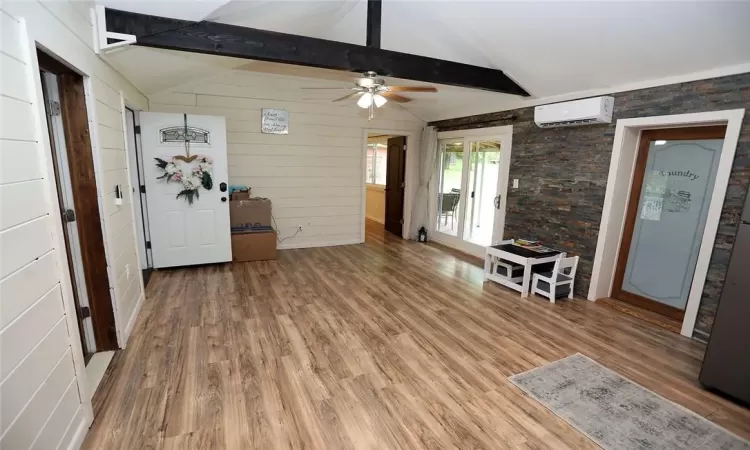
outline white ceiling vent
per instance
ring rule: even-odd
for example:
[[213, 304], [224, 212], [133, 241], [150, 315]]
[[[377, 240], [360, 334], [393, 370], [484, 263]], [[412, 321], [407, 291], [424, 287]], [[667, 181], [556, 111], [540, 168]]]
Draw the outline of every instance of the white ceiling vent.
[[538, 106], [535, 109], [535, 115], [534, 119], [537, 126], [544, 128], [556, 127], [575, 126], [600, 123], [611, 123], [614, 102], [614, 98], [609, 96], [598, 97], [560, 103]]

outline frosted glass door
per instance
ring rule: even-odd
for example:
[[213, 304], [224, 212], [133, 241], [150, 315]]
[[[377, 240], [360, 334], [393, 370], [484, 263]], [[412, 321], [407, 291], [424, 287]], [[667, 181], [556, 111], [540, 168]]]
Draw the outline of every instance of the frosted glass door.
[[687, 303], [714, 185], [723, 139], [667, 140], [663, 139], [650, 140], [635, 218], [631, 214], [632, 234], [620, 287], [621, 293], [647, 299], [673, 309], [684, 311]]

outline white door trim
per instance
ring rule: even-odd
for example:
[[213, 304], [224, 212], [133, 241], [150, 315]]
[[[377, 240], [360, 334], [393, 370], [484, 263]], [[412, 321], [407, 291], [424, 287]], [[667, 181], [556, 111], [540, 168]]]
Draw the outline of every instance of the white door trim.
[[411, 221], [411, 211], [413, 198], [415, 194], [414, 187], [418, 185], [419, 172], [413, 173], [415, 167], [418, 167], [419, 162], [418, 158], [421, 144], [417, 133], [412, 131], [395, 130], [370, 128], [365, 128], [363, 131], [362, 156], [361, 170], [362, 174], [361, 197], [361, 243], [365, 242], [366, 230], [365, 232], [366, 218], [366, 195], [367, 185], [366, 180], [367, 162], [366, 162], [368, 139], [369, 134], [378, 134], [398, 136], [405, 136], [406, 140], [407, 150], [405, 168], [404, 207], [403, 212], [404, 222], [402, 228], [402, 237], [409, 240], [409, 233]]
[[[123, 135], [126, 157], [126, 171], [130, 188], [130, 199], [131, 219], [134, 225], [133, 229], [134, 241], [138, 247], [136, 253], [139, 263], [136, 275], [140, 286], [140, 295], [132, 312], [126, 320], [123, 331], [118, 334], [118, 343], [121, 349], [125, 349], [130, 336], [134, 327], [135, 321], [145, 299], [145, 288], [142, 268], [148, 256], [143, 254], [146, 250], [143, 235], [145, 222], [143, 216], [143, 210], [141, 206], [141, 197], [138, 173], [138, 164], [132, 165], [140, 155], [136, 148], [130, 148], [130, 129], [127, 118], [127, 108], [133, 112], [133, 126], [138, 125], [139, 110], [128, 103], [124, 98], [124, 94], [120, 91], [120, 105], [122, 113]], [[132, 128], [134, 142], [136, 146], [141, 145], [138, 141], [139, 137]]]
[[[440, 140], [464, 140], [465, 159], [470, 154], [468, 142], [479, 140], [499, 140], [501, 144], [501, 160], [498, 190], [497, 194], [501, 195], [501, 203], [500, 210], [504, 212], [507, 204], [507, 195], [510, 163], [512, 150], [513, 125], [441, 132], [437, 132], [435, 152], [440, 152], [439, 144]], [[440, 178], [439, 165], [437, 163], [429, 191], [430, 198], [429, 209], [431, 240], [466, 253], [482, 258], [485, 256], [486, 247], [469, 242], [463, 239], [462, 235], [466, 208], [466, 196], [461, 196], [459, 209], [460, 213], [457, 219], [459, 226], [458, 235], [454, 236], [438, 232], [434, 229], [432, 221], [436, 217], [437, 211], [438, 185]], [[501, 218], [494, 223], [493, 242], [501, 240], [504, 233], [505, 218], [504, 213]], [[464, 163], [462, 181], [466, 179], [469, 168]]]
[[600, 226], [588, 297], [592, 301], [611, 296], [615, 268], [624, 226], [625, 214], [631, 187], [639, 139], [641, 131], [647, 129], [718, 125], [727, 126], [711, 201], [681, 330], [681, 335], [692, 337], [698, 311], [730, 176], [745, 109], [730, 110], [674, 115], [624, 119], [617, 122]]

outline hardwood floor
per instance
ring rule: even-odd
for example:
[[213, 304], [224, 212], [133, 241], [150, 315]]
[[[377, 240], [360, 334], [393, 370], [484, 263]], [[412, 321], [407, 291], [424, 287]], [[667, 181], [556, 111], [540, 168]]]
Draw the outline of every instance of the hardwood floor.
[[482, 284], [482, 268], [427, 245], [404, 241], [368, 224], [368, 241], [363, 245], [280, 251], [278, 261], [221, 265], [155, 272], [147, 290], [147, 297], [127, 349], [117, 356], [97, 395], [95, 420], [83, 447], [88, 449], [457, 448], [561, 448], [592, 449], [598, 446], [507, 381], [508, 376], [580, 352], [648, 388], [745, 437], [750, 437], [750, 411], [701, 389], [696, 380], [705, 346], [613, 309], [579, 299], [551, 304], [537, 296], [527, 299], [494, 284]]
[[646, 309], [614, 298], [605, 298], [597, 300], [598, 305], [612, 308], [626, 314], [679, 334], [681, 331], [682, 321]]

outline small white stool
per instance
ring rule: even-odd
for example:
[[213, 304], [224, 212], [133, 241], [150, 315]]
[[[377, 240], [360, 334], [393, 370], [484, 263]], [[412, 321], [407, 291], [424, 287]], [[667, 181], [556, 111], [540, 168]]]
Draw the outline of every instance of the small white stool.
[[538, 273], [533, 274], [532, 285], [532, 292], [548, 298], [551, 303], [555, 303], [556, 298], [562, 298], [564, 297], [573, 298], [574, 284], [574, 280], [579, 258], [580, 257], [558, 258], [555, 262], [552, 272]]

